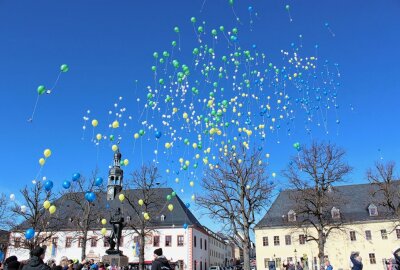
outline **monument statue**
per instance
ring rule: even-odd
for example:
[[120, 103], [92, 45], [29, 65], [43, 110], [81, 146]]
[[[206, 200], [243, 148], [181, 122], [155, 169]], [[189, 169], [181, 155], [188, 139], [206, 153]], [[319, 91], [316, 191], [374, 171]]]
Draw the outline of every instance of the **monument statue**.
[[[110, 224], [112, 225], [112, 232], [108, 240], [110, 247], [106, 252], [108, 254], [122, 254], [122, 251], [119, 250], [119, 246], [122, 232], [124, 225], [124, 219], [121, 213], [120, 207], [119, 209], [118, 207], [116, 211], [113, 215], [110, 220]], [[116, 245], [116, 250], [115, 248]]]

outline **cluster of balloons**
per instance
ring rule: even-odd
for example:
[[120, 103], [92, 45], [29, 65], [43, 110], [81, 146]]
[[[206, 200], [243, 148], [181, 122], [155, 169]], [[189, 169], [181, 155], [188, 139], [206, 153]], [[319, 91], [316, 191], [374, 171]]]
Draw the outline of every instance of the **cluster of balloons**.
[[44, 200], [43, 207], [47, 210], [48, 210], [50, 214], [54, 214], [55, 213], [57, 209], [55, 205], [52, 205], [50, 201], [46, 200], [45, 202]]
[[44, 157], [40, 158], [39, 161], [40, 166], [44, 166], [44, 165], [46, 162], [47, 158], [49, 158], [50, 157], [52, 153], [50, 149], [45, 149], [43, 153]]
[[[103, 227], [101, 230], [101, 234], [104, 235], [106, 235], [107, 231], [107, 229]], [[102, 226], [103, 225], [106, 225], [107, 224], [107, 220], [103, 218], [101, 221]]]

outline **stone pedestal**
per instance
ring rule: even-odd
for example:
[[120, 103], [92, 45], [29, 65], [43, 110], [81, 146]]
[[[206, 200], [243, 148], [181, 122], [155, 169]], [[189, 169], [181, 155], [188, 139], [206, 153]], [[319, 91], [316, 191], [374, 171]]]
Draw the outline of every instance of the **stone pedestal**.
[[111, 255], [104, 255], [102, 258], [102, 262], [104, 262], [104, 264], [108, 264], [112, 266], [116, 266], [121, 267], [128, 266], [128, 257], [123, 255], [118, 254], [115, 254]]

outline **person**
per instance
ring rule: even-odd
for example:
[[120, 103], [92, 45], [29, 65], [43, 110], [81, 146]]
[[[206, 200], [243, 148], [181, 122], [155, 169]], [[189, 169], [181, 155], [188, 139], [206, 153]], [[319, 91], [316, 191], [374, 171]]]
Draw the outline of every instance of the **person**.
[[290, 261], [288, 266], [288, 270], [295, 270], [295, 266], [293, 262], [294, 261]]
[[331, 265], [329, 260], [325, 260], [325, 270], [333, 270], [333, 269], [332, 265]]
[[18, 261], [13, 261], [9, 263], [8, 264], [8, 268], [6, 269], [11, 270], [19, 270], [20, 266], [21, 263]]
[[168, 261], [163, 254], [162, 248], [159, 248], [154, 250], [154, 259], [152, 263], [151, 270], [172, 270], [172, 269]]
[[105, 266], [103, 262], [99, 262], [98, 267], [99, 265], [99, 270], [106, 270]]
[[283, 262], [283, 268], [284, 270], [288, 270], [289, 269], [289, 265], [286, 261], [285, 259]]
[[363, 268], [362, 259], [358, 252], [353, 252], [350, 257], [350, 259], [352, 263], [352, 270], [362, 270]]
[[51, 269], [48, 265], [43, 262], [43, 260], [45, 256], [45, 249], [42, 247], [39, 246], [35, 248], [30, 252], [30, 256], [31, 256], [27, 263], [22, 269], [25, 270], [51, 270]]
[[297, 263], [296, 270], [303, 270], [304, 269], [303, 266], [303, 262], [302, 261], [298, 261]]

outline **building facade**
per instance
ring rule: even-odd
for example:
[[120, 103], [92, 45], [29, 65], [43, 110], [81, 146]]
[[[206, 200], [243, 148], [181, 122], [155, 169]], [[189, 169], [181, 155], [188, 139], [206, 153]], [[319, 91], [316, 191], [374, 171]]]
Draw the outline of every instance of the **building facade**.
[[[372, 198], [371, 192], [374, 187], [368, 184], [341, 186], [333, 188], [333, 192], [340, 193], [343, 198], [343, 203], [331, 208], [330, 213], [332, 220], [342, 217], [343, 223], [340, 230], [335, 230], [328, 236], [325, 248], [325, 255], [335, 269], [350, 270], [350, 256], [352, 252], [359, 252], [364, 266], [363, 270], [386, 270], [386, 261], [392, 257], [392, 252], [400, 246], [400, 230], [384, 208], [378, 206], [376, 198]], [[317, 243], [307, 236], [304, 223], [303, 228], [299, 228], [298, 218], [294, 210], [295, 206], [291, 198], [290, 194], [297, 191], [288, 190], [281, 192], [263, 219], [257, 224], [255, 231], [257, 262], [257, 270], [268, 269], [270, 264], [275, 264], [276, 268], [282, 270], [283, 261], [299, 261], [302, 256], [308, 263], [309, 269], [319, 270], [318, 253]], [[314, 234], [313, 230], [306, 230], [310, 237]]]

